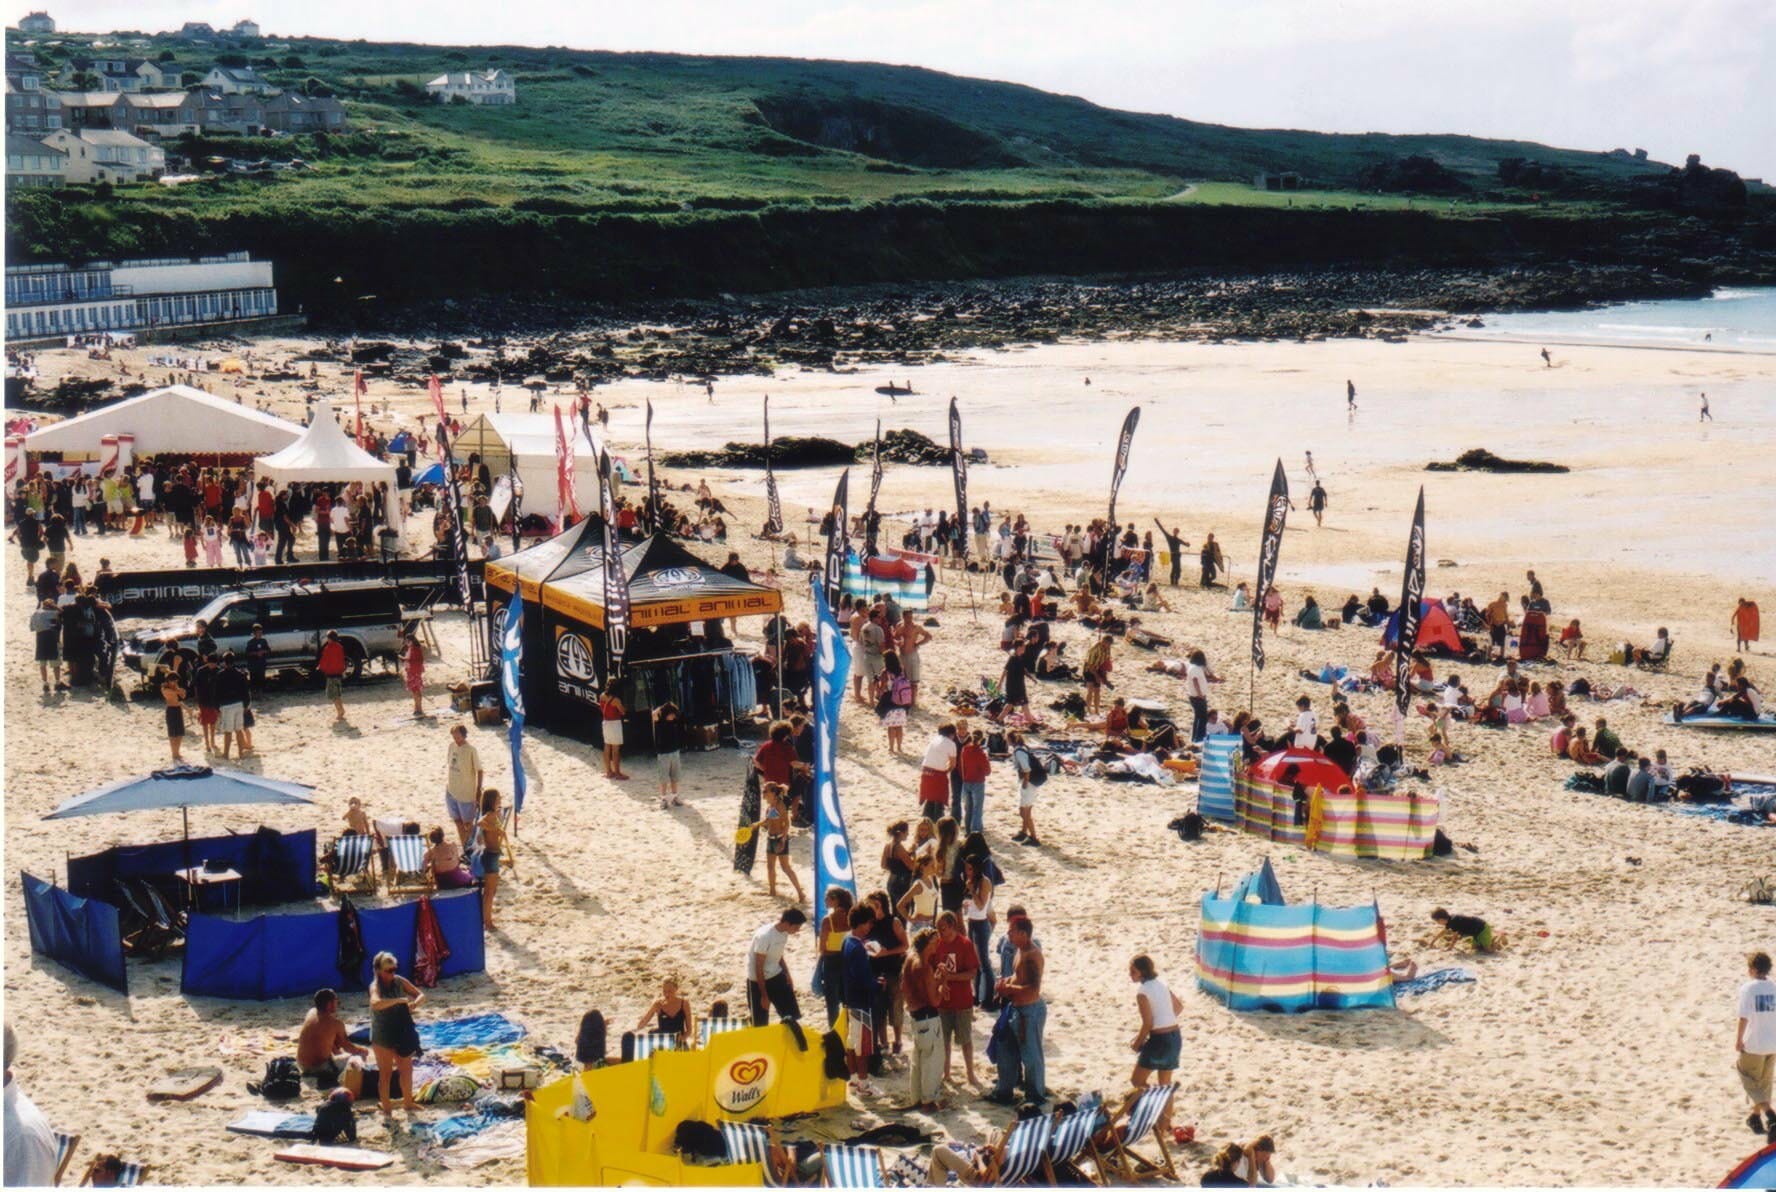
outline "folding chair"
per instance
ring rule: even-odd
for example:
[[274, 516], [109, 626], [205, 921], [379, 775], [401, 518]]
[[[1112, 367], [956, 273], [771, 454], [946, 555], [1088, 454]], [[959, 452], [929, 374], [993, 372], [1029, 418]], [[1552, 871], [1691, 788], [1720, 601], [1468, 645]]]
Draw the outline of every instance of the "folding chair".
[[171, 938], [170, 946], [177, 946], [184, 942], [187, 914], [183, 911], [177, 909], [167, 902], [155, 888], [151, 882], [144, 881], [140, 884], [142, 892], [147, 902], [153, 909], [157, 922], [166, 929]]
[[829, 1144], [823, 1147], [823, 1186], [837, 1188], [883, 1188], [885, 1171], [880, 1150], [872, 1146], [850, 1146], [838, 1144]]
[[1007, 1186], [1026, 1183], [1040, 1171], [1052, 1184], [1052, 1170], [1048, 1164], [1047, 1152], [1054, 1124], [1053, 1116], [1041, 1115], [1023, 1119], [1010, 1126], [988, 1152], [984, 1183], [989, 1186]]
[[751, 1026], [750, 1020], [725, 1017], [723, 1018], [704, 1018], [699, 1025], [699, 1041], [701, 1046], [707, 1047], [712, 1036], [745, 1029]]
[[377, 886], [377, 875], [370, 863], [375, 847], [373, 836], [352, 834], [340, 837], [334, 844], [332, 874], [335, 893], [375, 893]]
[[721, 1122], [720, 1128], [729, 1162], [733, 1164], [757, 1163], [762, 1166], [764, 1186], [781, 1187], [770, 1161], [770, 1137], [768, 1126], [751, 1123]]
[[[1085, 1178], [1078, 1167], [1096, 1133], [1105, 1120], [1101, 1096], [1093, 1093], [1080, 1098], [1072, 1112], [1063, 1114], [1057, 1113], [1049, 1145], [1049, 1173], [1051, 1182], [1058, 1183], [1060, 1177], [1072, 1174]], [[1096, 1183], [1104, 1182], [1105, 1172], [1098, 1170]]]
[[643, 1060], [656, 1051], [673, 1051], [682, 1049], [682, 1038], [677, 1034], [665, 1032], [642, 1032], [633, 1035], [633, 1060]]
[[122, 928], [122, 943], [128, 955], [154, 961], [164, 955], [174, 937], [173, 929], [162, 921], [150, 905], [133, 890], [127, 882], [119, 879], [114, 883], [122, 899], [122, 906], [134, 919]]
[[[1154, 1127], [1169, 1106], [1177, 1086], [1168, 1084], [1151, 1086], [1131, 1093], [1101, 1136], [1106, 1142], [1102, 1146], [1095, 1136], [1090, 1145], [1094, 1162], [1106, 1183], [1134, 1183], [1163, 1175], [1175, 1183], [1178, 1177], [1166, 1140]], [[1135, 1153], [1131, 1148], [1149, 1136], [1153, 1137], [1162, 1159], [1157, 1164]]]
[[53, 1181], [54, 1185], [59, 1185], [69, 1166], [74, 1152], [77, 1148], [80, 1140], [80, 1134], [64, 1134], [60, 1132], [52, 1132], [56, 1147], [56, 1166]]
[[114, 1187], [135, 1187], [140, 1185], [145, 1176], [148, 1165], [131, 1162], [125, 1162], [119, 1172]]
[[424, 837], [414, 835], [397, 835], [387, 838], [389, 865], [385, 880], [386, 892], [390, 894], [429, 893], [434, 889], [434, 878], [425, 871], [424, 857], [426, 849]]

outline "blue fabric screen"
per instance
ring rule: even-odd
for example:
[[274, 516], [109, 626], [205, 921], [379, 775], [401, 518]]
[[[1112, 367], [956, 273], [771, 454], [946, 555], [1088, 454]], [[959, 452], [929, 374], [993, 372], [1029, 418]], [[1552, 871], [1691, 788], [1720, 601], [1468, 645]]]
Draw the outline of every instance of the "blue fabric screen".
[[68, 889], [77, 895], [115, 902], [118, 896], [114, 883], [118, 878], [169, 878], [175, 871], [210, 860], [223, 861], [242, 874], [241, 905], [263, 905], [311, 899], [315, 894], [316, 832], [312, 829], [284, 834], [263, 828], [256, 832], [161, 843], [119, 846], [97, 854], [68, 860]]
[[79, 897], [26, 873], [21, 874], [32, 951], [46, 955], [92, 980], [128, 994], [128, 986], [117, 908], [101, 901]]
[[[290, 915], [259, 915], [247, 920], [204, 914], [193, 915], [188, 922], [181, 990], [189, 995], [255, 1000], [308, 996], [320, 988], [365, 989], [369, 978], [369, 958], [381, 950], [395, 955], [402, 975], [413, 976], [418, 900], [387, 907], [358, 910], [366, 959], [348, 979], [337, 970], [338, 912], [328, 911]], [[486, 965], [479, 893], [473, 892], [431, 900], [451, 955], [441, 967], [441, 977], [481, 971]]]

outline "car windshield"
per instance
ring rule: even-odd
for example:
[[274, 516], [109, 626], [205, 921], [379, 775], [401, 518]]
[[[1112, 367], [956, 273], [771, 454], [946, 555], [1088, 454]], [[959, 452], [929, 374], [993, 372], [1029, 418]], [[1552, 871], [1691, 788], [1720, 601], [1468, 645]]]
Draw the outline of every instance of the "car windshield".
[[201, 621], [213, 626], [216, 622], [238, 598], [235, 594], [229, 593], [217, 597], [207, 604], [192, 617], [194, 631], [196, 621]]

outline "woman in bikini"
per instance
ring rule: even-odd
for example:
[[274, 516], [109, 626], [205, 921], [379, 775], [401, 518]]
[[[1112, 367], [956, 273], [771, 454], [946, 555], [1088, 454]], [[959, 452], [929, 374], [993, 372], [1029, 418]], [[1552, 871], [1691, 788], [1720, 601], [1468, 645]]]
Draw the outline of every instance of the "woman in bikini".
[[788, 787], [781, 783], [765, 782], [760, 786], [764, 805], [764, 814], [761, 824], [766, 834], [767, 874], [768, 890], [772, 897], [777, 895], [776, 876], [780, 868], [795, 890], [797, 904], [806, 903], [805, 894], [789, 858], [791, 820]]
[[641, 1017], [635, 1029], [638, 1032], [649, 1030], [650, 1018], [654, 1023], [652, 1028], [656, 1033], [675, 1035], [688, 1044], [694, 1036], [695, 1028], [694, 1012], [688, 1000], [682, 996], [680, 983], [676, 977], [669, 976], [662, 981], [660, 994]]
[[482, 815], [478, 823], [482, 847], [483, 878], [482, 899], [484, 926], [487, 930], [495, 930], [493, 909], [499, 881], [501, 861], [506, 841], [506, 832], [499, 814], [500, 792], [489, 788], [482, 796]]

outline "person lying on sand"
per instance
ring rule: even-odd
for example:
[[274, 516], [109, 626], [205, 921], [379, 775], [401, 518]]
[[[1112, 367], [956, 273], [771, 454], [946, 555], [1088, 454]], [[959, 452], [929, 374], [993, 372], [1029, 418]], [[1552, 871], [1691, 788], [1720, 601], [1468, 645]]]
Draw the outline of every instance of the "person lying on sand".
[[1503, 948], [1507, 942], [1503, 933], [1495, 933], [1485, 920], [1476, 916], [1460, 915], [1451, 915], [1446, 909], [1439, 907], [1432, 912], [1431, 919], [1438, 924], [1440, 929], [1430, 942], [1433, 947], [1454, 947], [1459, 939], [1468, 939], [1476, 953], [1493, 953]]

